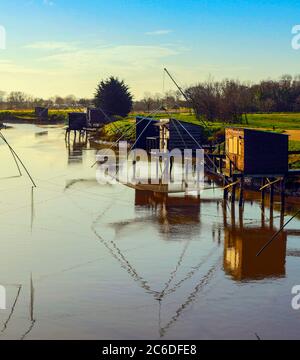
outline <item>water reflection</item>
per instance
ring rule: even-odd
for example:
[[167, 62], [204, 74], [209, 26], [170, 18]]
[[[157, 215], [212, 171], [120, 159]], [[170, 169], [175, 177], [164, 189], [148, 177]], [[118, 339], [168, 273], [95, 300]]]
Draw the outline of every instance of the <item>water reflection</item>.
[[83, 150], [87, 149], [88, 141], [86, 137], [80, 137], [78, 138], [74, 137], [73, 140], [68, 139], [67, 141], [66, 139], [66, 144], [68, 151], [68, 163], [69, 165], [76, 164], [81, 164], [83, 161]]
[[[281, 336], [282, 328], [286, 337], [296, 337], [299, 332], [299, 323], [286, 303], [292, 284], [296, 284], [299, 272], [299, 219], [295, 219], [257, 259], [256, 254], [279, 228], [283, 219], [276, 201], [271, 212], [266, 199], [264, 207], [260, 207], [260, 196], [246, 192], [244, 208], [224, 202], [219, 188], [205, 191], [198, 197], [134, 190], [122, 185], [99, 185], [95, 179], [95, 169], [89, 168], [94, 160], [94, 152], [85, 141], [71, 141], [66, 150], [62, 130], [50, 130], [43, 140], [22, 128], [11, 133], [13, 143], [22, 151], [38, 181], [38, 187], [33, 191], [23, 179], [2, 180], [0, 184], [3, 190], [1, 231], [3, 235], [3, 254], [0, 265], [9, 293], [7, 313], [2, 311], [0, 335], [6, 338], [38, 339], [53, 338], [155, 338], [159, 336], [169, 338], [276, 338]], [[285, 222], [296, 210], [287, 206]], [[2, 160], [12, 161], [11, 154], [2, 152]], [[68, 166], [75, 159], [80, 166]]]
[[195, 225], [200, 223], [200, 204], [201, 206], [200, 196], [181, 196], [171, 195], [164, 193], [157, 193], [149, 191], [135, 190], [135, 200], [136, 212], [138, 213], [146, 208], [151, 211], [151, 213], [155, 215], [160, 226], [161, 232], [166, 234], [174, 232], [184, 232], [186, 236], [190, 236], [189, 232], [198, 231], [195, 227], [189, 225]]
[[269, 277], [278, 278], [285, 276], [285, 269], [286, 247], [287, 235], [283, 230], [276, 240], [272, 242], [266, 251], [262, 252], [260, 256], [255, 256], [258, 252], [274, 234], [274, 230], [262, 227], [250, 228], [245, 228], [229, 227], [224, 230], [224, 271], [228, 274], [235, 280], [241, 281], [244, 280], [257, 280], [267, 278]]

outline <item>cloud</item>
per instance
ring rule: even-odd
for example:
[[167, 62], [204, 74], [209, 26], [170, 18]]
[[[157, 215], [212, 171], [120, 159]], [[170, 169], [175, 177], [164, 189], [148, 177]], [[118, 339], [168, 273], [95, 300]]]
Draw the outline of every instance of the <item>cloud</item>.
[[158, 70], [161, 65], [163, 58], [178, 55], [178, 50], [175, 50], [170, 47], [159, 46], [125, 45], [119, 45], [117, 46], [105, 46], [93, 48], [79, 48], [73, 51], [52, 54], [39, 58], [39, 62], [46, 64], [52, 67], [63, 69], [70, 72], [72, 71], [89, 72], [94, 70], [99, 71], [102, 69], [121, 70], [134, 71], [135, 72], [142, 69], [146, 71], [150, 67], [156, 67]]
[[22, 74], [37, 74], [41, 73], [41, 71], [37, 69], [31, 68], [17, 64], [9, 60], [0, 60], [0, 73], [4, 73], [6, 74], [10, 73], [15, 74], [15, 73]]
[[183, 52], [172, 44], [164, 45], [135, 45], [131, 44], [125, 45], [96, 45], [92, 46], [80, 43], [72, 43], [51, 41], [27, 44], [22, 58], [9, 59], [0, 61], [0, 71], [3, 89], [7, 91], [18, 89], [39, 96], [50, 96], [57, 93], [64, 94], [74, 93], [79, 96], [92, 96], [97, 82], [101, 79], [113, 75], [124, 79], [129, 85], [135, 95], [140, 98], [145, 91], [157, 92], [162, 86], [161, 70], [169, 61], [173, 61], [177, 55]]
[[43, 0], [43, 4], [48, 6], [52, 6], [55, 5], [55, 2], [52, 0]]
[[29, 44], [25, 45], [23, 48], [40, 50], [53, 51], [57, 50], [66, 51], [75, 50], [77, 49], [77, 45], [76, 47], [75, 43], [62, 42], [48, 41], [39, 41], [41, 42], [36, 42]]
[[158, 30], [147, 32], [144, 34], [151, 36], [155, 36], [164, 35], [174, 32], [170, 29], [160, 29]]

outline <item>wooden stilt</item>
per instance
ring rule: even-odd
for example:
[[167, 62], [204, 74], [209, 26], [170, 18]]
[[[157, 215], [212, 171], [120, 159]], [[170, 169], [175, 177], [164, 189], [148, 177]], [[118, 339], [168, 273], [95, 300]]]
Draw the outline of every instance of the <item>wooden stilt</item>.
[[274, 184], [271, 184], [270, 187], [270, 209], [271, 207], [272, 205], [273, 207], [274, 199]]
[[244, 196], [244, 177], [242, 177], [240, 181], [240, 187], [239, 202], [239, 207], [242, 207], [243, 206]]
[[[261, 192], [261, 201], [263, 208], [265, 204], [265, 188], [262, 189]], [[265, 179], [265, 178], [262, 178], [262, 183], [261, 181], [262, 186], [263, 188], [266, 182]]]
[[244, 210], [242, 206], [239, 206], [239, 221], [240, 229], [243, 229], [243, 210]]
[[226, 202], [228, 199], [228, 188], [226, 188], [226, 184], [227, 178], [225, 175], [223, 182], [223, 186], [224, 188], [223, 197]]
[[[232, 189], [231, 202], [233, 203], [235, 202], [236, 190], [236, 184], [234, 184], [233, 186], [232, 184]], [[236, 180], [235, 176], [233, 176], [233, 182], [237, 181]]]
[[225, 199], [223, 202], [223, 223], [225, 229], [227, 226], [227, 203]]
[[231, 222], [232, 228], [235, 228], [236, 223], [235, 214], [235, 202], [232, 202], [231, 209]]
[[281, 181], [281, 211], [284, 215], [285, 209], [285, 177], [283, 177]]

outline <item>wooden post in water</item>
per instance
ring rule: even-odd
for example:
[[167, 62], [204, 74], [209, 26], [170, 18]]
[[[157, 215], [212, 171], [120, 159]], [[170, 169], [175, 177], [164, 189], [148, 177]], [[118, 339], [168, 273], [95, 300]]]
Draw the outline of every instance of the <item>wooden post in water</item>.
[[232, 228], [235, 228], [236, 223], [235, 212], [235, 202], [232, 202], [231, 207], [231, 224]]
[[[223, 197], [226, 202], [228, 198], [228, 188], [224, 188]], [[226, 187], [227, 178], [228, 177], [224, 176], [223, 181], [223, 187]]]
[[285, 177], [283, 177], [281, 181], [281, 214], [282, 212], [284, 216], [285, 208]]
[[239, 209], [239, 222], [240, 230], [243, 229], [243, 220], [244, 210], [242, 206], [240, 206]]
[[[261, 191], [261, 200], [262, 206], [264, 209], [265, 203], [265, 189], [264, 187]], [[265, 183], [265, 178], [262, 178], [261, 184], [262, 188], [264, 186], [266, 182]]]
[[273, 208], [274, 198], [274, 184], [271, 184], [270, 187], [270, 209], [272, 205]]
[[[236, 190], [236, 184], [232, 185], [232, 188], [231, 201], [233, 203], [235, 202]], [[237, 182], [236, 181], [236, 177], [234, 175], [232, 179], [233, 183]]]
[[239, 207], [242, 207], [243, 206], [244, 196], [244, 176], [242, 176], [240, 180], [240, 187], [239, 202]]

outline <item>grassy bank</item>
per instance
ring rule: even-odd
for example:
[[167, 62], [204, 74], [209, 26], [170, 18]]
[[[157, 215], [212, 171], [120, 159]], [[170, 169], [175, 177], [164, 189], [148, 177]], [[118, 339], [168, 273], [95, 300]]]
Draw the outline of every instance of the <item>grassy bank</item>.
[[[30, 109], [26, 110], [0, 110], [0, 122], [22, 122], [26, 123], [26, 122], [30, 123], [38, 121], [38, 119], [35, 114], [34, 110]], [[78, 110], [70, 109], [58, 110], [54, 109], [56, 110], [49, 110], [48, 115], [48, 119], [49, 123], [54, 122], [59, 122], [66, 123], [68, 118], [68, 113], [71, 112], [78, 111], [82, 111], [82, 109], [76, 109]]]
[[[250, 114], [247, 116], [248, 120], [247, 124], [245, 118], [242, 124], [236, 124], [237, 127], [244, 127], [257, 128], [269, 130], [274, 130], [278, 132], [283, 132], [286, 130], [300, 130], [300, 113], [272, 113], [268, 114]], [[135, 119], [136, 116], [147, 116], [147, 114], [139, 114], [133, 113], [125, 119], [116, 122], [115, 125], [109, 124], [104, 127], [103, 135], [104, 134], [112, 138], [118, 134], [124, 134]], [[177, 113], [171, 114], [162, 113], [156, 114], [155, 118], [163, 118], [172, 116], [180, 120], [195, 124], [200, 124], [199, 120], [197, 120], [194, 114], [184, 113], [179, 114]], [[227, 126], [234, 126], [235, 124], [231, 124], [216, 122], [206, 122], [211, 133], [224, 129]], [[125, 134], [125, 138], [130, 139], [134, 138], [134, 131], [129, 131]], [[294, 143], [290, 146], [299, 146], [299, 151], [300, 147], [299, 144]]]

